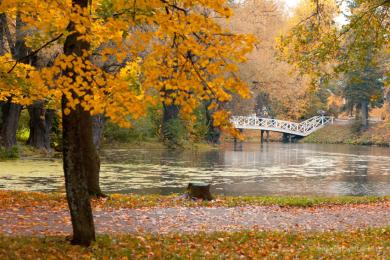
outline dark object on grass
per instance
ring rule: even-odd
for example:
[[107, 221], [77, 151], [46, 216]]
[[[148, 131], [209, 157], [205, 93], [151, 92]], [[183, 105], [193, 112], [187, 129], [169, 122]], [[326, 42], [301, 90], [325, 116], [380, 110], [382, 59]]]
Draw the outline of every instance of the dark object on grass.
[[210, 192], [210, 184], [198, 183], [189, 183], [187, 189], [187, 193], [189, 198], [191, 199], [195, 198], [196, 199], [200, 199], [207, 200], [209, 201], [213, 199]]

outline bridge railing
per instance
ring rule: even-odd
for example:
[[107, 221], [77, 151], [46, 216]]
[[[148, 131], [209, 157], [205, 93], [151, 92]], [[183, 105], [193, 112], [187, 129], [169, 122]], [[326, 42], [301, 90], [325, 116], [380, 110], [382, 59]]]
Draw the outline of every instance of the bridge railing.
[[281, 120], [269, 118], [263, 118], [255, 116], [232, 116], [231, 121], [236, 128], [247, 129], [255, 129], [268, 130], [288, 133], [298, 135], [305, 136], [313, 132], [319, 128], [325, 125], [333, 122], [333, 118], [325, 116], [315, 116], [311, 118], [300, 123], [292, 122]]

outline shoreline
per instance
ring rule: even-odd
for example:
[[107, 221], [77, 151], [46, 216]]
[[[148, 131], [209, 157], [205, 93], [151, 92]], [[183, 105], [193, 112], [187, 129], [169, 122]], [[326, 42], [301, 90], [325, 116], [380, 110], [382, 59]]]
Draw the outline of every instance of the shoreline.
[[366, 131], [361, 131], [354, 125], [330, 125], [323, 128], [300, 140], [300, 142], [305, 143], [330, 144], [337, 144], [356, 145], [371, 146], [390, 147], [390, 123], [385, 122], [371, 125]]
[[[108, 199], [96, 199], [92, 198], [93, 204], [102, 207], [127, 208], [135, 209], [149, 207], [235, 207], [246, 206], [267, 206], [290, 207], [302, 208], [313, 207], [320, 207], [352, 205], [366, 205], [378, 203], [390, 203], [390, 195], [380, 196], [226, 196], [216, 195], [212, 201], [201, 201], [203, 200], [194, 201], [181, 198], [180, 194], [164, 195], [153, 194], [143, 195], [131, 193], [127, 194], [109, 194]], [[0, 190], [0, 207], [12, 207], [13, 203], [17, 202], [19, 206], [29, 208], [32, 200], [36, 204], [44, 203], [54, 207], [67, 208], [65, 193], [55, 192], [39, 192], [4, 190]]]

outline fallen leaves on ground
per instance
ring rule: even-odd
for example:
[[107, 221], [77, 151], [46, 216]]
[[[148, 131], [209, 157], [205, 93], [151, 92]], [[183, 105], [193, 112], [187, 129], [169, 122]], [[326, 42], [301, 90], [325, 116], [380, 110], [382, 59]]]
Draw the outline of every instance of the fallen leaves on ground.
[[380, 228], [378, 229], [357, 230], [345, 232], [272, 232], [244, 231], [229, 233], [225, 232], [189, 234], [176, 234], [158, 235], [148, 234], [138, 235], [98, 236], [97, 241], [88, 248], [70, 245], [63, 236], [51, 237], [18, 237], [0, 236], [0, 259], [115, 259], [255, 259], [266, 257], [271, 258], [357, 258], [361, 259], [384, 258], [390, 255], [390, 228]]
[[[350, 197], [329, 199], [321, 198], [285, 198], [271, 197], [237, 198], [229, 197], [211, 202], [193, 202], [170, 196], [160, 196], [114, 195], [109, 199], [94, 200], [94, 215], [95, 225], [98, 233], [109, 234], [132, 233], [152, 233], [165, 234], [175, 232], [188, 233], [226, 231], [230, 232], [243, 230], [304, 231], [351, 230], [358, 228], [377, 227], [390, 227], [390, 201], [386, 198], [376, 198], [364, 197], [354, 200]], [[2, 196], [0, 210], [0, 234], [17, 235], [69, 235], [71, 231], [71, 224], [66, 202], [63, 195], [55, 194], [4, 192], [0, 192]], [[340, 204], [335, 203], [336, 199]]]

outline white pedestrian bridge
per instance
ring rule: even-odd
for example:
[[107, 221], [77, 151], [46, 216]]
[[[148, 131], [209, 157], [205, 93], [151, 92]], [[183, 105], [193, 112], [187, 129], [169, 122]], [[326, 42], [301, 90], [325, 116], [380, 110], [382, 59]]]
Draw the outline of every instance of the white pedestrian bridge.
[[281, 120], [269, 118], [258, 117], [254, 115], [249, 116], [232, 116], [230, 120], [234, 127], [238, 129], [249, 129], [271, 131], [279, 132], [293, 135], [302, 136], [306, 136], [323, 127], [329, 124], [333, 124], [333, 117], [325, 116], [315, 116], [311, 118], [299, 123]]

